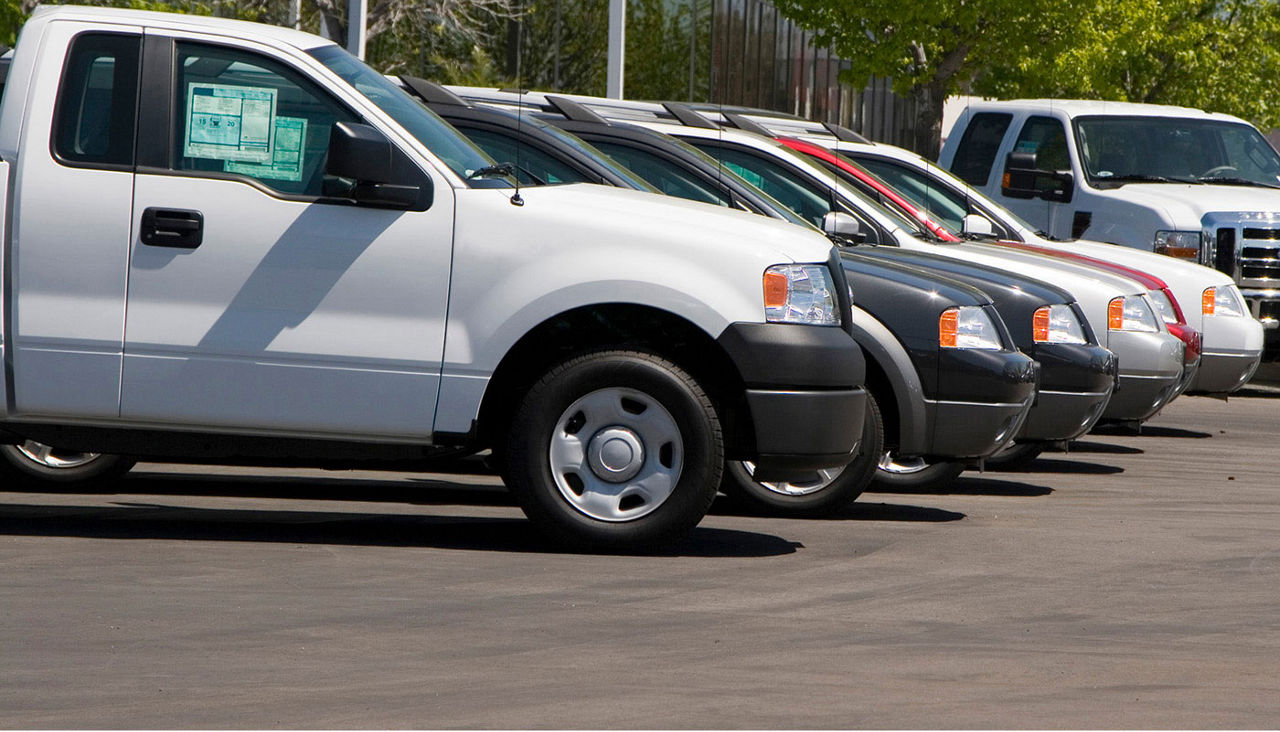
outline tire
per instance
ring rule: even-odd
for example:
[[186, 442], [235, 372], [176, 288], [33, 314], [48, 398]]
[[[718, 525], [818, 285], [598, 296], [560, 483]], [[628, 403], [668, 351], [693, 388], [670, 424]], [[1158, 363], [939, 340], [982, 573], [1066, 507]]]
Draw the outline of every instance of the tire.
[[985, 459], [984, 467], [991, 469], [1005, 471], [1013, 471], [1024, 470], [1042, 454], [1045, 449], [1044, 443], [1030, 442], [1028, 443], [1014, 443]]
[[29, 440], [21, 444], [13, 445], [0, 445], [0, 473], [26, 486], [47, 486], [54, 485], [66, 487], [106, 483], [121, 477], [135, 465], [134, 461], [120, 456], [96, 453], [86, 453], [63, 450]]
[[949, 461], [929, 462], [919, 458], [909, 459], [901, 459], [886, 451], [880, 461], [873, 483], [879, 490], [890, 492], [905, 492], [933, 490], [947, 486], [964, 470], [964, 466], [956, 462]]
[[685, 370], [654, 354], [631, 351], [602, 351], [570, 359], [547, 372], [525, 395], [511, 423], [506, 442], [504, 480], [527, 516], [554, 541], [575, 548], [611, 551], [642, 550], [669, 543], [691, 530], [710, 508], [720, 481], [724, 448], [720, 424], [714, 406], [698, 383]]
[[723, 491], [757, 508], [778, 515], [813, 516], [827, 514], [845, 507], [856, 499], [868, 486], [874, 477], [883, 448], [883, 425], [879, 409], [873, 397], [868, 393], [859, 453], [852, 462], [841, 468], [817, 471], [811, 480], [786, 483], [778, 482], [761, 483], [752, 479], [753, 463], [731, 460], [726, 462]]

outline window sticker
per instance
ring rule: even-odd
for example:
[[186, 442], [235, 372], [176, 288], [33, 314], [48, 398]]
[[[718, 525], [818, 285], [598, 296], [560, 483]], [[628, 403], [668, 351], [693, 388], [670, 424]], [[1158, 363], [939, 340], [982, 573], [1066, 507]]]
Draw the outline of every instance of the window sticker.
[[272, 137], [276, 107], [277, 90], [269, 87], [250, 87], [192, 82], [187, 87], [187, 120], [183, 154], [187, 157], [241, 161], [268, 164], [272, 161]]
[[276, 116], [275, 121], [273, 155], [269, 163], [256, 163], [227, 160], [224, 164], [224, 172], [241, 174], [261, 179], [270, 179], [297, 182], [302, 179], [303, 150], [306, 137], [307, 120], [303, 118]]

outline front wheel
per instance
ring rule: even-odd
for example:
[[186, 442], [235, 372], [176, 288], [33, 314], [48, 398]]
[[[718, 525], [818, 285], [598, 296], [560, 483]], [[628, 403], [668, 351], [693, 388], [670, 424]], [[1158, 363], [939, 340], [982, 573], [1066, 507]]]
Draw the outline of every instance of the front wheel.
[[754, 464], [746, 461], [727, 461], [724, 489], [728, 493], [771, 513], [790, 515], [820, 515], [840, 509], [852, 502], [865, 490], [874, 476], [883, 447], [883, 427], [879, 409], [873, 397], [868, 392], [859, 454], [846, 466], [816, 471], [810, 478], [791, 482], [761, 482], [753, 479]]
[[932, 462], [916, 457], [900, 457], [886, 451], [881, 457], [874, 481], [877, 488], [886, 492], [913, 491], [921, 491], [941, 488], [947, 486], [964, 471], [964, 466], [956, 462], [946, 461]]
[[29, 440], [19, 444], [0, 445], [0, 473], [27, 485], [54, 485], [70, 486], [80, 484], [87, 485], [106, 482], [124, 475], [136, 464], [129, 459], [114, 455], [66, 450]]
[[607, 550], [641, 549], [667, 543], [692, 529], [705, 514], [714, 500], [723, 458], [723, 441], [718, 418], [712, 403], [696, 380], [675, 364], [647, 352], [605, 351], [573, 358], [552, 369], [526, 393], [508, 432], [504, 479], [527, 516], [555, 540], [571, 546]]

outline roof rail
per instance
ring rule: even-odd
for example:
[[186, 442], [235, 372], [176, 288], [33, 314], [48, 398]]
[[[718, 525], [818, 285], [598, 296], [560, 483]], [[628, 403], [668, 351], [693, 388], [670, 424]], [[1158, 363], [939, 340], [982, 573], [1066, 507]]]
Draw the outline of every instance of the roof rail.
[[609, 124], [605, 118], [583, 105], [575, 101], [562, 96], [552, 95], [545, 95], [545, 102], [569, 120]]
[[739, 129], [745, 131], [772, 138], [775, 134], [762, 125], [748, 118], [743, 114], [732, 112], [725, 112], [724, 117], [732, 124]]
[[468, 107], [474, 106], [464, 99], [438, 84], [417, 77], [401, 75], [400, 80], [416, 95], [429, 104], [437, 104]]
[[708, 129], [719, 129], [720, 126], [688, 105], [675, 102], [666, 102], [662, 105], [669, 113], [685, 126]]
[[825, 122], [821, 124], [840, 141], [867, 144], [874, 144], [870, 140], [848, 128], [841, 125], [829, 122]]

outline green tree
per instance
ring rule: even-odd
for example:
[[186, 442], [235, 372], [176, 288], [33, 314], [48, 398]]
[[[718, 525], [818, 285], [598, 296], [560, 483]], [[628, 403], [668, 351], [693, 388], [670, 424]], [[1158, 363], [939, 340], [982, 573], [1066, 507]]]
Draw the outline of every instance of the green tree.
[[1058, 54], [1032, 54], [996, 67], [975, 81], [974, 92], [999, 97], [1036, 96], [1114, 100], [1184, 105], [1238, 115], [1266, 129], [1280, 126], [1280, 102], [1275, 93], [1275, 80], [1280, 78], [1280, 4], [1272, 0], [1124, 0], [1120, 2], [1099, 2], [1073, 25], [1072, 43]]
[[861, 88], [874, 76], [893, 78], [895, 91], [914, 100], [917, 112], [914, 149], [933, 158], [938, 153], [944, 100], [993, 68], [1027, 55], [1054, 54], [1071, 43], [1070, 34], [1082, 6], [1095, 0], [920, 0], [904, 3], [899, 0], [775, 0], [783, 15], [816, 32], [815, 44], [828, 46], [839, 56], [849, 61], [850, 67], [842, 73], [842, 80]]

